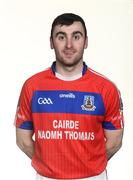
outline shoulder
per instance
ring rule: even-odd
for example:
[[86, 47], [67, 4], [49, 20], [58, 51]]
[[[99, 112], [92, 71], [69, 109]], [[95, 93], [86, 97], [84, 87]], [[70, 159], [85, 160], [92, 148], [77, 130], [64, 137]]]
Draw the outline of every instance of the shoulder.
[[109, 91], [107, 92], [115, 91], [119, 91], [115, 83], [111, 80], [102, 74], [98, 72], [93, 70], [94, 69], [89, 68], [89, 70], [88, 68], [89, 74], [91, 78], [92, 83], [94, 83], [94, 85], [100, 89], [102, 91]]
[[33, 89], [38, 86], [38, 85], [44, 81], [49, 77], [51, 76], [51, 68], [50, 67], [48, 68], [43, 71], [39, 72], [35, 74], [30, 77], [25, 81], [23, 86], [28, 88], [29, 89]]

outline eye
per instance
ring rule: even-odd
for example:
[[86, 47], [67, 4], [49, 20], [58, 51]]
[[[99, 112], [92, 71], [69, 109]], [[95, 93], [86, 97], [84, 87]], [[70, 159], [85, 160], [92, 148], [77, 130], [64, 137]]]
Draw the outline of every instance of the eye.
[[62, 41], [63, 39], [64, 41], [65, 37], [64, 35], [60, 35], [59, 34], [58, 39]]
[[77, 40], [78, 40], [82, 37], [81, 36], [80, 34], [76, 34], [75, 36], [74, 34], [74, 39]]

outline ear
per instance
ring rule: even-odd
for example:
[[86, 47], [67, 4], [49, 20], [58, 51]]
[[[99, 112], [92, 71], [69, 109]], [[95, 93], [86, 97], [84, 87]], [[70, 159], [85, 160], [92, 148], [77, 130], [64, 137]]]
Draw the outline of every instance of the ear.
[[85, 42], [84, 48], [86, 49], [88, 46], [88, 37], [87, 35]]
[[51, 49], [54, 49], [53, 42], [52, 38], [50, 36], [50, 45]]

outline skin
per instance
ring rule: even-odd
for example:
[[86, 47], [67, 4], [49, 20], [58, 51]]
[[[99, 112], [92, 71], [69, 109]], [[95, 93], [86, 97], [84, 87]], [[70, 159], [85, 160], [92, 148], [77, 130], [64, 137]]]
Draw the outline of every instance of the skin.
[[[85, 37], [84, 29], [81, 23], [79, 22], [74, 22], [73, 24], [68, 26], [64, 25], [63, 26], [59, 25], [55, 26], [52, 38], [50, 38], [50, 43], [52, 50], [53, 48], [55, 52], [56, 62], [56, 68], [57, 72], [61, 74], [63, 76], [72, 76], [77, 74], [81, 72], [83, 67], [83, 59], [84, 49], [86, 49], [88, 45], [88, 39], [89, 38]], [[31, 159], [32, 159], [34, 152], [34, 143], [33, 136], [34, 132], [30, 130], [25, 130], [18, 128], [16, 128], [16, 139], [18, 147]], [[107, 156], [108, 160], [119, 150], [122, 144], [123, 130], [124, 129], [114, 130], [107, 130], [103, 129], [106, 141], [106, 146]]]
[[84, 49], [86, 49], [88, 45], [88, 39], [85, 35], [84, 29], [81, 23], [79, 22], [74, 22], [73, 24], [68, 26], [64, 25], [63, 26], [59, 25], [55, 26], [52, 37], [50, 40], [51, 44], [51, 48], [54, 49], [56, 58], [56, 68], [57, 72], [64, 76], [72, 76], [77, 74], [82, 71], [83, 65], [83, 57]]
[[123, 129], [113, 130], [105, 130], [104, 128], [104, 132], [106, 139], [106, 145], [107, 159], [110, 160], [113, 155], [121, 148], [122, 144], [123, 133]]
[[34, 141], [32, 137], [33, 137], [34, 132], [31, 130], [26, 130], [18, 128], [16, 128], [16, 143], [19, 148], [31, 159], [32, 159], [34, 152]]

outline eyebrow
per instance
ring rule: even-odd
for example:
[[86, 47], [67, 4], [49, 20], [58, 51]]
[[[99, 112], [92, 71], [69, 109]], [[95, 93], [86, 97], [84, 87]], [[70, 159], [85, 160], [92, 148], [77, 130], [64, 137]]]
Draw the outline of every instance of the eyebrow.
[[66, 33], [61, 31], [60, 31], [55, 34], [56, 38], [58, 35], [66, 35]]
[[81, 34], [79, 35], [83, 36], [83, 33], [80, 31], [75, 31], [74, 30], [73, 35], [77, 34]]
[[[66, 33], [62, 31], [58, 31], [60, 32], [57, 32], [55, 36], [57, 37], [59, 35], [66, 35]], [[71, 34], [75, 35], [76, 34], [81, 34], [79, 35], [83, 36], [83, 33], [79, 31], [75, 31]]]

